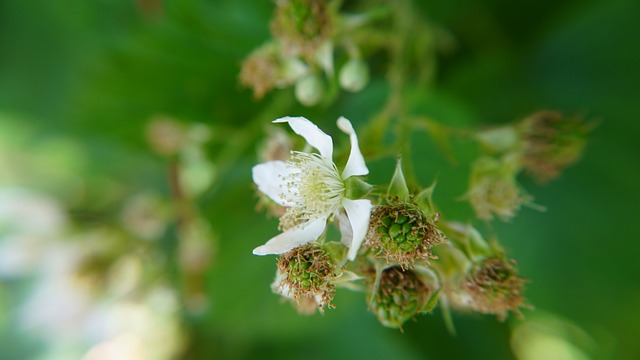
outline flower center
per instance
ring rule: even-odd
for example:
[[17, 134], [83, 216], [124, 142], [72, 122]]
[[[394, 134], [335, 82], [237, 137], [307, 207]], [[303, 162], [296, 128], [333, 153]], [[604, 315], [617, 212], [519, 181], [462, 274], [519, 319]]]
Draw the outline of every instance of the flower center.
[[281, 230], [287, 230], [297, 225], [318, 217], [328, 215], [337, 211], [345, 194], [345, 185], [334, 163], [316, 153], [292, 152], [292, 156], [287, 165], [292, 171], [283, 177], [286, 191], [283, 196], [288, 202], [293, 204], [281, 218], [280, 223]]

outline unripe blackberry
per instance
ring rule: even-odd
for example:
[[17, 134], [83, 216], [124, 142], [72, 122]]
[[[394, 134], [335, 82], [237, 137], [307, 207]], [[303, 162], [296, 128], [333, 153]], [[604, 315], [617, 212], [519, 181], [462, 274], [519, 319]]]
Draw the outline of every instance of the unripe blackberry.
[[300, 305], [308, 303], [310, 299], [314, 300], [321, 311], [326, 306], [330, 308], [335, 307], [329, 303], [333, 299], [335, 292], [335, 286], [331, 281], [336, 278], [337, 268], [323, 248], [319, 245], [311, 242], [310, 244], [296, 248], [282, 255], [279, 259], [277, 265], [279, 272], [283, 275], [278, 284], [278, 292], [283, 295], [291, 297]]
[[520, 126], [523, 140], [522, 161], [523, 167], [540, 182], [545, 182], [558, 176], [562, 170], [578, 160], [586, 143], [586, 136], [589, 131], [589, 126], [577, 118], [567, 117], [558, 112], [542, 111], [531, 115], [524, 120]]
[[390, 262], [399, 264], [403, 269], [412, 268], [415, 261], [427, 262], [431, 258], [435, 258], [431, 251], [431, 247], [446, 241], [446, 237], [435, 225], [439, 215], [427, 216], [416, 203], [400, 201], [396, 198], [392, 198], [386, 204], [376, 207], [371, 216], [370, 227], [365, 244], [373, 250], [376, 257], [383, 258]]
[[523, 288], [526, 280], [518, 276], [515, 266], [515, 261], [506, 262], [502, 259], [498, 257], [493, 257], [485, 260], [480, 264], [474, 267], [471, 273], [464, 282], [462, 290], [469, 296], [467, 306], [472, 309], [479, 312], [489, 314], [496, 314], [500, 320], [504, 320], [510, 310], [520, 315], [519, 308], [527, 306], [523, 298]]
[[419, 277], [411, 270], [403, 270], [397, 266], [393, 266], [382, 271], [377, 284], [373, 283], [372, 278], [369, 278], [369, 295], [372, 300], [370, 306], [372, 312], [377, 316], [379, 320], [384, 326], [396, 328], [401, 328], [402, 324], [413, 317], [425, 307], [431, 295], [431, 289], [421, 281]]

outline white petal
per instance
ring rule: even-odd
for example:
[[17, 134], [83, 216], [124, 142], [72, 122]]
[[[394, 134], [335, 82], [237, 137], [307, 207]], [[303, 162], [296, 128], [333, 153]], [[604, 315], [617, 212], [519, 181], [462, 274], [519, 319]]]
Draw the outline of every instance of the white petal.
[[322, 234], [326, 226], [327, 217], [322, 217], [308, 222], [302, 227], [295, 227], [276, 236], [263, 245], [258, 247], [253, 250], [253, 255], [282, 254], [300, 246], [315, 240]]
[[345, 212], [342, 210], [335, 214], [334, 219], [338, 224], [337, 224], [341, 234], [341, 241], [345, 246], [350, 247], [352, 242], [353, 236], [353, 232], [348, 218]]
[[275, 123], [280, 123], [287, 122], [295, 133], [301, 136], [312, 146], [317, 149], [322, 156], [331, 160], [332, 160], [333, 145], [332, 138], [307, 119], [303, 117], [283, 117], [272, 121]]
[[298, 171], [295, 168], [287, 167], [285, 162], [277, 160], [256, 165], [252, 169], [252, 175], [254, 183], [257, 185], [259, 190], [278, 204], [284, 206], [291, 206], [294, 204], [287, 201], [284, 196], [286, 192], [292, 190], [286, 187], [285, 178], [294, 171]]
[[348, 254], [348, 258], [352, 261], [354, 260], [361, 245], [367, 233], [369, 227], [369, 223], [372, 205], [370, 201], [365, 199], [353, 200], [344, 198], [342, 202], [352, 228], [353, 237]]
[[365, 163], [364, 158], [359, 148], [358, 139], [354, 129], [350, 121], [344, 117], [340, 117], [337, 121], [337, 125], [342, 131], [350, 136], [351, 146], [351, 150], [350, 155], [342, 175], [343, 179], [346, 179], [352, 176], [367, 175], [369, 171]]

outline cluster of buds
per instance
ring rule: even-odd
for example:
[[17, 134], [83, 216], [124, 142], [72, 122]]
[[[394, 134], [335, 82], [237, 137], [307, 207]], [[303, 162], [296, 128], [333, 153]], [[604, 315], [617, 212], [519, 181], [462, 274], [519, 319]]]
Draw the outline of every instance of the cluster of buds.
[[479, 132], [476, 137], [487, 154], [475, 162], [472, 169], [469, 188], [466, 197], [470, 202], [478, 218], [489, 221], [494, 215], [503, 220], [508, 220], [513, 217], [522, 204], [530, 204], [531, 197], [527, 195], [517, 183], [516, 178], [524, 170], [540, 182], [545, 182], [558, 176], [562, 170], [578, 160], [586, 143], [586, 136], [592, 127], [577, 118], [567, 117], [558, 112], [548, 111], [541, 111], [528, 116], [518, 123], [508, 125]]
[[[270, 151], [264, 162], [255, 166], [252, 171], [253, 179], [261, 195], [260, 201], [282, 209], [279, 213], [281, 233], [253, 250], [256, 255], [279, 254], [276, 278], [271, 289], [293, 303], [299, 312], [308, 314], [334, 307], [332, 303], [339, 286], [366, 292], [370, 310], [384, 326], [401, 329], [405, 322], [442, 304], [445, 321], [450, 325], [449, 308], [493, 315], [503, 321], [511, 312], [521, 316], [520, 309], [528, 307], [523, 294], [526, 280], [518, 275], [514, 260], [508, 260], [497, 241], [486, 241], [479, 231], [472, 226], [449, 220], [440, 221], [440, 215], [432, 201], [435, 184], [420, 190], [416, 185], [412, 192], [405, 179], [400, 158], [388, 187], [367, 184], [364, 177], [369, 173], [352, 124], [342, 116], [337, 122], [338, 128], [350, 137], [351, 148], [347, 162], [341, 171], [333, 161], [333, 139], [308, 120], [301, 117], [284, 117], [273, 122], [287, 124], [317, 152], [290, 151], [289, 159], [283, 159], [282, 151]], [[466, 195], [480, 219], [488, 220], [495, 216], [505, 220], [514, 216], [519, 207], [531, 200], [516, 183], [516, 177], [523, 168], [524, 155], [534, 153], [530, 145], [516, 145], [524, 142], [511, 130], [526, 126], [516, 128], [503, 128], [480, 134], [478, 138], [485, 145], [492, 146], [491, 154], [482, 156], [474, 163], [470, 179], [471, 188]], [[268, 149], [290, 148], [294, 142], [287, 140], [287, 135], [279, 133]], [[527, 120], [525, 134], [539, 133], [538, 124], [550, 122], [539, 120]], [[333, 223], [342, 236], [341, 242], [331, 241], [331, 233], [326, 230]]]
[[327, 87], [336, 81], [335, 75], [334, 54], [343, 54], [337, 51], [336, 46], [344, 46], [344, 51], [347, 55], [346, 61], [340, 61], [341, 65], [336, 82], [346, 91], [357, 92], [365, 87], [369, 79], [369, 70], [367, 65], [362, 59], [361, 52], [353, 35], [354, 30], [366, 24], [370, 16], [361, 13], [355, 20], [352, 16], [340, 14], [337, 2], [330, 2], [323, 0], [278, 0], [271, 26], [271, 32], [273, 39], [257, 49], [244, 61], [240, 75], [240, 81], [243, 85], [252, 89], [256, 98], [261, 98], [274, 88], [285, 88], [293, 85], [296, 99], [305, 106], [314, 106], [321, 102], [328, 94]]
[[[376, 206], [367, 198], [372, 187], [360, 177], [368, 173], [353, 126], [345, 117], [338, 120], [338, 127], [349, 136], [352, 147], [345, 169], [341, 173], [332, 159], [333, 151], [333, 140], [307, 119], [287, 117], [274, 122], [287, 122], [294, 132], [302, 136], [318, 153], [292, 151], [287, 161], [276, 159], [254, 166], [253, 177], [259, 191], [265, 195], [261, 202], [270, 201], [285, 209], [280, 218], [280, 234], [254, 250], [256, 255], [279, 254], [276, 278], [272, 287], [275, 292], [290, 300], [301, 313], [313, 313], [318, 309], [333, 308], [331, 302], [338, 286], [359, 287], [354, 283], [364, 278], [370, 298], [370, 307], [384, 325], [399, 328], [403, 323], [417, 314], [430, 310], [428, 304], [435, 305], [439, 288], [436, 274], [424, 275], [430, 259], [435, 259], [430, 248], [446, 241], [445, 235], [435, 226], [439, 215], [434, 211], [431, 202], [432, 187], [413, 198], [409, 194], [399, 162], [383, 202]], [[330, 222], [335, 222], [342, 235], [341, 242], [328, 241], [326, 229]]]

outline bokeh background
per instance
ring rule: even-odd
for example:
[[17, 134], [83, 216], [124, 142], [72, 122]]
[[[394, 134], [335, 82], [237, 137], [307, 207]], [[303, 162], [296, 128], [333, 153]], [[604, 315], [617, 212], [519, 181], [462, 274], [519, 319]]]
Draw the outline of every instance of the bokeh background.
[[[383, 328], [367, 310], [361, 294], [341, 290], [335, 300], [336, 310], [303, 318], [270, 291], [276, 257], [254, 257], [250, 251], [275, 233], [276, 221], [255, 210], [256, 198], [249, 175], [268, 121], [284, 115], [303, 115], [330, 130], [339, 114], [350, 118], [357, 127], [379, 111], [388, 89], [383, 74], [374, 71], [370, 85], [361, 93], [345, 95], [329, 107], [305, 108], [294, 102], [291, 89], [278, 91], [257, 102], [237, 81], [242, 59], [268, 38], [273, 5], [270, 1], [72, 0], [62, 2], [1, 0], [0, 5], [0, 185], [3, 191], [20, 187], [54, 200], [67, 213], [72, 233], [116, 223], [123, 203], [135, 194], [146, 191], [170, 198], [166, 160], [151, 151], [144, 133], [149, 120], [164, 115], [186, 124], [199, 123], [210, 126], [214, 143], [205, 150], [215, 167], [215, 180], [197, 199], [198, 208], [211, 227], [213, 255], [202, 277], [207, 307], [202, 313], [185, 315], [180, 320], [189, 340], [183, 357], [193, 359], [341, 359], [636, 359], [640, 357], [640, 241], [640, 140], [640, 70], [640, 2], [631, 0], [507, 1], [415, 1], [416, 11], [448, 32], [456, 45], [440, 58], [434, 87], [413, 90], [419, 112], [445, 124], [470, 125], [506, 123], [540, 109], [556, 109], [597, 122], [582, 160], [545, 187], [523, 178], [523, 184], [547, 212], [524, 209], [511, 223], [493, 223], [493, 229], [528, 281], [526, 297], [536, 310], [525, 310], [525, 319], [510, 319], [503, 323], [490, 316], [454, 315], [457, 335], [447, 333], [439, 310], [405, 324], [404, 332]], [[21, 323], [21, 305], [33, 295], [35, 276], [0, 278], [0, 359], [54, 358], [46, 337]], [[450, 200], [463, 193], [466, 181], [439, 170], [448, 161], [427, 139], [415, 147], [417, 175], [425, 185], [440, 173], [436, 201], [455, 210], [466, 205]], [[160, 245], [170, 259], [176, 253], [175, 228], [170, 225]], [[161, 274], [170, 285], [181, 283], [170, 260]], [[388, 169], [392, 158], [372, 164], [372, 169]], [[44, 297], [39, 306], [57, 308]], [[221, 146], [220, 138], [238, 146]]]

